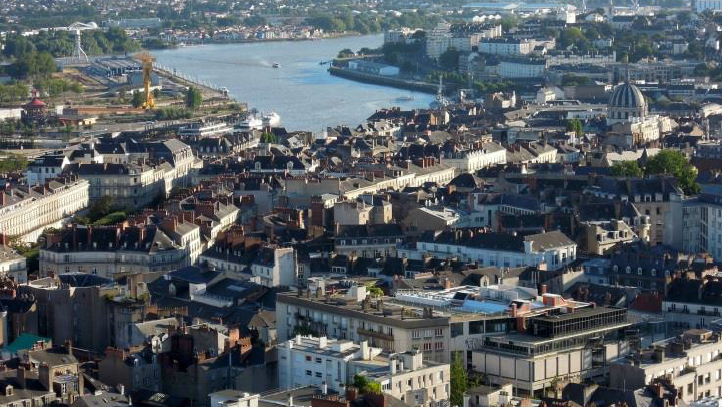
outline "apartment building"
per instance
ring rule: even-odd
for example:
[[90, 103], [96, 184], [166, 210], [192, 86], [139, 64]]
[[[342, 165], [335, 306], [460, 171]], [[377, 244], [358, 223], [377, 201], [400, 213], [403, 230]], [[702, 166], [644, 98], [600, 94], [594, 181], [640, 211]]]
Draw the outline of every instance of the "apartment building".
[[526, 305], [512, 306], [511, 316], [515, 321], [516, 326], [503, 334], [485, 336], [477, 348], [472, 351], [471, 362], [475, 371], [485, 374], [492, 384], [501, 385], [511, 382], [518, 394], [537, 395], [541, 394], [560, 378], [575, 381], [604, 376], [611, 361], [628, 353], [628, 345], [624, 335], [625, 329], [631, 325], [627, 320], [626, 309], [588, 306], [581, 308], [566, 308], [571, 302], [558, 296], [547, 294], [543, 296], [543, 304], [559, 308], [554, 312], [536, 313]]
[[351, 286], [344, 292], [338, 292], [326, 299], [324, 289], [314, 294], [301, 290], [296, 293], [278, 294], [276, 310], [278, 337], [281, 341], [291, 338], [295, 327], [306, 327], [321, 336], [326, 336], [333, 339], [345, 339], [360, 343], [366, 341], [373, 347], [377, 347], [388, 353], [399, 353], [417, 349], [422, 351], [424, 360], [449, 363], [450, 355], [447, 345], [449, 341], [449, 317], [425, 308], [404, 309], [400, 306], [385, 305], [383, 299], [372, 300], [367, 298], [365, 286]]
[[161, 372], [160, 365], [157, 360], [157, 355], [151, 352], [148, 348], [136, 353], [126, 351], [121, 349], [107, 348], [103, 359], [98, 362], [98, 377], [102, 382], [117, 385], [123, 385], [125, 390], [130, 393], [142, 389], [157, 391], [161, 391]]
[[7, 236], [18, 236], [24, 241], [34, 243], [45, 228], [60, 226], [63, 221], [78, 211], [87, 207], [89, 202], [89, 183], [74, 176], [67, 176], [51, 180], [40, 186], [16, 186], [0, 192], [0, 231]]
[[89, 182], [89, 194], [91, 202], [106, 196], [112, 196], [117, 206], [133, 208], [145, 206], [160, 196], [166, 197], [173, 188], [189, 185], [192, 172], [202, 166], [202, 161], [195, 158], [190, 147], [179, 140], [174, 139], [161, 142], [145, 143], [130, 142], [115, 144], [109, 142], [94, 147], [105, 152], [103, 162], [85, 163], [77, 163], [65, 166], [63, 173], [75, 174]]
[[48, 235], [45, 244], [40, 250], [40, 276], [45, 276], [72, 273], [87, 273], [112, 278], [117, 273], [144, 273], [175, 270], [191, 264], [191, 253], [195, 247], [200, 247], [200, 236], [197, 225], [189, 222], [180, 222], [174, 217], [157, 224], [141, 224], [130, 226], [127, 222], [119, 225], [107, 227], [90, 226], [66, 228]]
[[387, 361], [388, 366], [370, 368], [362, 361], [355, 363], [362, 368], [365, 375], [380, 384], [382, 391], [412, 406], [442, 406], [447, 405], [450, 394], [450, 367], [448, 363], [440, 363], [429, 361], [424, 361], [422, 351], [414, 350], [401, 353], [391, 354]]
[[441, 160], [445, 164], [453, 166], [460, 172], [474, 172], [480, 169], [499, 164], [506, 164], [506, 149], [497, 143], [491, 142], [487, 142], [474, 146], [469, 146], [469, 148], [461, 148], [454, 151], [445, 152]]
[[478, 44], [478, 51], [481, 53], [506, 56], [513, 56], [529, 54], [532, 50], [534, 45], [532, 41], [521, 39], [491, 38], [481, 40]]
[[395, 256], [397, 252], [397, 247], [402, 241], [404, 236], [404, 232], [399, 224], [383, 224], [367, 225], [355, 225], [337, 226], [334, 241], [334, 249], [338, 254], [371, 258], [376, 258], [382, 256]]
[[362, 195], [355, 200], [344, 200], [338, 201], [333, 204], [333, 220], [335, 224], [344, 225], [385, 224], [390, 222], [392, 217], [392, 205], [387, 201], [376, 195]]
[[442, 20], [432, 29], [426, 32], [426, 55], [430, 58], [436, 60], [445, 52], [452, 47], [460, 51], [464, 51], [469, 52], [484, 39], [500, 37], [502, 34], [502, 28], [500, 24], [486, 24], [472, 23], [450, 24]]
[[685, 402], [691, 402], [712, 396], [722, 397], [722, 358], [719, 354], [722, 350], [722, 340], [719, 334], [705, 329], [693, 329], [685, 332], [678, 337], [655, 343], [652, 348], [646, 349], [635, 355], [611, 364], [610, 373], [610, 383], [612, 387], [621, 388], [639, 388], [649, 384], [656, 378], [667, 376], [678, 391], [678, 397]]
[[251, 274], [255, 277], [259, 279], [259, 284], [266, 287], [292, 286], [297, 283], [298, 273], [298, 269], [295, 252], [295, 248], [286, 248], [267, 246], [260, 249], [256, 257], [251, 264]]
[[382, 354], [382, 349], [369, 347], [365, 341], [358, 344], [345, 340], [335, 340], [324, 337], [298, 336], [279, 345], [279, 387], [284, 388], [294, 388], [309, 385], [341, 393], [348, 383], [352, 383], [355, 375], [360, 374], [380, 384], [383, 392], [391, 395], [413, 406], [435, 406], [449, 398], [449, 364], [424, 361], [422, 352], [417, 350], [400, 353]]
[[0, 278], [9, 277], [15, 282], [19, 284], [27, 283], [27, 274], [26, 257], [21, 255], [7, 245], [6, 238], [4, 235], [0, 235], [1, 240], [0, 243]]
[[598, 255], [603, 255], [617, 245], [632, 242], [639, 239], [648, 240], [648, 235], [640, 237], [636, 234], [632, 228], [623, 221], [617, 219], [609, 221], [589, 222], [585, 222], [581, 224], [584, 247], [580, 247], [581, 250], [587, 253]]
[[584, 191], [600, 198], [611, 199], [617, 201], [628, 201], [632, 203], [639, 213], [649, 217], [650, 224], [649, 239], [650, 245], [656, 245], [665, 242], [665, 217], [670, 208], [670, 202], [675, 198], [683, 195], [681, 190], [675, 186], [674, 179], [666, 176], [659, 176], [651, 178], [629, 179], [602, 178], [593, 186]]
[[357, 371], [349, 364], [353, 361], [364, 360], [368, 361], [381, 354], [382, 349], [370, 347], [366, 341], [357, 344], [348, 340], [339, 340], [329, 339], [325, 336], [319, 337], [297, 335], [293, 338], [278, 344], [278, 358], [279, 362], [278, 371], [279, 378], [278, 382], [280, 387], [288, 389], [306, 386], [325, 387], [335, 392], [342, 392], [346, 385], [353, 382], [353, 377]]
[[616, 51], [612, 51], [609, 53], [587, 53], [583, 54], [564, 51], [560, 51], [558, 52], [547, 52], [544, 56], [548, 66], [567, 65], [588, 65], [607, 66], [612, 64], [616, 64]]
[[423, 255], [430, 255], [437, 258], [457, 257], [462, 261], [479, 264], [481, 266], [518, 267], [545, 267], [550, 270], [558, 270], [572, 263], [576, 258], [577, 244], [559, 231], [555, 231], [525, 236], [505, 233], [488, 232], [482, 229], [474, 228], [468, 228], [449, 231], [431, 231], [424, 233], [411, 248], [404, 247], [397, 250], [400, 256], [416, 259], [421, 259]]

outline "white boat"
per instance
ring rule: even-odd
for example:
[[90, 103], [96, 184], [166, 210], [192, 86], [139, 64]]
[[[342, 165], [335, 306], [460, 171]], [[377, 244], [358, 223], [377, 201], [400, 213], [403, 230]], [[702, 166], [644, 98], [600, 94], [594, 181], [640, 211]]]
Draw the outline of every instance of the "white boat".
[[281, 64], [280, 66], [280, 63], [273, 63], [273, 68], [280, 68]]
[[238, 123], [234, 128], [240, 131], [249, 131], [253, 130], [262, 129], [264, 126], [263, 119], [259, 118], [254, 114], [249, 114], [246, 118]]
[[402, 96], [397, 98], [396, 101], [402, 102], [407, 101], [413, 101], [415, 100], [413, 96], [408, 95], [406, 96]]
[[281, 119], [279, 115], [275, 112], [271, 112], [271, 113], [264, 115], [262, 119], [264, 128], [265, 127], [279, 127], [281, 124]]

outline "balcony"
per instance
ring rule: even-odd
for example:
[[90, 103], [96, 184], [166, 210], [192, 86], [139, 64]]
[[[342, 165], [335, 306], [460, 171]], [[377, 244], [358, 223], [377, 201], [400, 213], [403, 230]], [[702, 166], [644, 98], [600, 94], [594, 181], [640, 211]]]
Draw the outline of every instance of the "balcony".
[[394, 339], [393, 335], [374, 331], [360, 328], [357, 328], [357, 333], [364, 336], [371, 337], [383, 340], [391, 341], [395, 340]]

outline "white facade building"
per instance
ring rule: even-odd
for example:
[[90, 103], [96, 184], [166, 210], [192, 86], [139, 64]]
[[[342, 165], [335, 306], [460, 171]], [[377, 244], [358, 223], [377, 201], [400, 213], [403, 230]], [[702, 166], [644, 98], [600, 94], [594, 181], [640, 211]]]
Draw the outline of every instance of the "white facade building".
[[443, 163], [454, 167], [461, 172], [473, 172], [493, 165], [506, 163], [506, 149], [497, 143], [490, 142], [484, 143], [478, 148], [472, 148], [450, 154], [445, 154], [442, 159]]
[[475, 262], [482, 266], [515, 267], [546, 267], [550, 270], [558, 270], [571, 263], [576, 259], [577, 244], [562, 233], [557, 231], [525, 236], [515, 236], [503, 233], [477, 232], [457, 230], [432, 235], [428, 234], [422, 236], [416, 244], [415, 249], [398, 249], [398, 255], [410, 258], [421, 259], [424, 253], [438, 258], [457, 257], [466, 262]]
[[297, 283], [297, 265], [295, 256], [295, 252], [293, 248], [271, 248], [267, 247], [260, 250], [259, 254], [252, 263], [251, 268], [252, 275], [260, 279], [259, 284], [268, 287], [291, 286]]
[[89, 202], [89, 186], [87, 181], [71, 177], [49, 181], [47, 185], [35, 187], [20, 186], [0, 192], [0, 231], [9, 236], [20, 236], [24, 241], [33, 243], [45, 227], [59, 226], [62, 221], [77, 212], [87, 207]]
[[381, 349], [369, 347], [365, 341], [359, 345], [347, 340], [335, 340], [324, 337], [300, 336], [278, 344], [278, 367], [279, 387], [284, 388], [293, 388], [312, 385], [320, 388], [325, 384], [327, 388], [336, 392], [344, 392], [344, 386], [352, 381], [354, 373], [349, 363], [355, 360], [370, 360], [381, 353]]

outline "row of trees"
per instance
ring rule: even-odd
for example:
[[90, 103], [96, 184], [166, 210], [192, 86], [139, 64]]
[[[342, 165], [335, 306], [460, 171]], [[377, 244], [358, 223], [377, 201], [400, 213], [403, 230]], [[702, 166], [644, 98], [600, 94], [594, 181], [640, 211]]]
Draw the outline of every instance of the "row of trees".
[[[72, 55], [75, 41], [74, 34], [66, 31], [42, 31], [38, 34], [33, 36], [9, 35], [5, 42], [5, 46], [1, 54], [7, 59], [20, 59], [30, 54], [36, 53], [46, 53], [54, 57], [67, 57]], [[124, 29], [114, 26], [106, 31], [98, 30], [87, 30], [82, 32], [81, 40], [83, 48], [88, 55], [95, 55], [115, 53], [133, 52], [140, 49], [140, 44], [128, 36]]]
[[21, 101], [27, 99], [29, 92], [28, 86], [19, 82], [14, 84], [10, 84], [4, 85], [0, 84], [0, 102], [14, 102]]
[[5, 71], [15, 79], [42, 78], [46, 78], [51, 74], [57, 71], [58, 67], [50, 53], [34, 51], [24, 55], [17, 59], [10, 65], [6, 67]]
[[391, 14], [387, 15], [378, 15], [366, 13], [356, 14], [349, 11], [341, 14], [321, 13], [317, 14], [308, 18], [306, 22], [310, 25], [328, 32], [334, 32], [355, 31], [362, 34], [375, 33], [390, 29], [402, 27], [421, 28], [431, 28], [437, 24], [439, 20], [439, 16], [427, 14], [422, 11], [404, 13], [400, 15]]
[[611, 175], [619, 177], [642, 177], [648, 175], [664, 174], [673, 176], [676, 180], [679, 187], [688, 195], [699, 193], [699, 186], [696, 182], [698, 171], [679, 150], [665, 149], [647, 160], [643, 167], [636, 161], [627, 161], [614, 164], [611, 169]]

